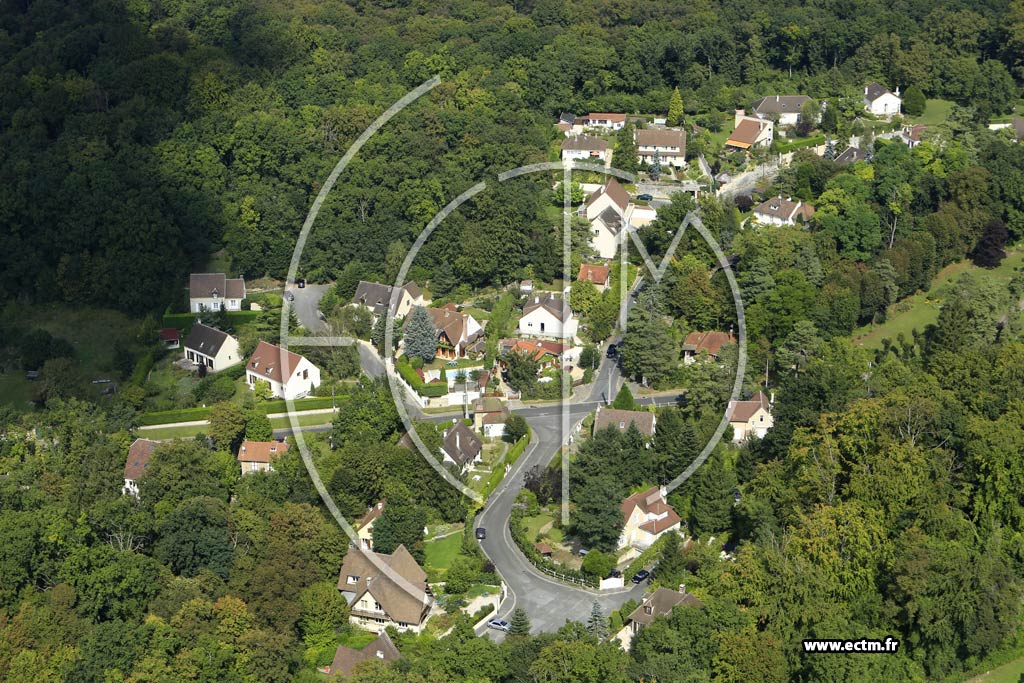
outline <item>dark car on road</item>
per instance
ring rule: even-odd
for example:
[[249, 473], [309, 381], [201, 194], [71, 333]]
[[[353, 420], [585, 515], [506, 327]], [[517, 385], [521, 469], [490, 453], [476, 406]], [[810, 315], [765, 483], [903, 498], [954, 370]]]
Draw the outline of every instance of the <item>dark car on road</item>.
[[301, 278], [297, 280], [297, 284], [298, 288], [305, 288], [306, 284], [306, 280], [303, 278]]
[[637, 195], [637, 199], [643, 201], [651, 201], [654, 197], [650, 194], [646, 193], [642, 193], [642, 194]]
[[486, 529], [482, 527], [475, 528], [475, 535], [476, 539], [480, 540], [484, 540], [486, 537]]
[[608, 358], [615, 358], [618, 354], [618, 349], [617, 345], [613, 344], [609, 344], [607, 348], [606, 354]]
[[644, 581], [649, 579], [651, 573], [646, 570], [641, 570], [632, 577], [631, 581], [635, 584], [639, 584]]

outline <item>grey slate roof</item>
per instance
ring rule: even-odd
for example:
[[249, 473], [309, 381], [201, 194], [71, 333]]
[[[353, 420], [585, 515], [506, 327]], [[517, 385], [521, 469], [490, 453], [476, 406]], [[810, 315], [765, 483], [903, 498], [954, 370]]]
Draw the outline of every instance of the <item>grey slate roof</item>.
[[206, 326], [201, 323], [195, 323], [184, 341], [184, 347], [210, 357], [215, 357], [218, 353], [221, 347], [228, 338], [228, 334], [214, 328]]

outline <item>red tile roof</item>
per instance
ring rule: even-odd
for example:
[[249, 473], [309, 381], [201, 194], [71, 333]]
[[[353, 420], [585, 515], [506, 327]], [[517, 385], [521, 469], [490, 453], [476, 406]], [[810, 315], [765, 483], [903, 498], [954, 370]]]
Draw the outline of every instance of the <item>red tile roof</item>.
[[238, 461], [245, 462], [270, 463], [281, 455], [289, 450], [289, 446], [287, 442], [270, 441], [256, 441], [244, 440], [240, 447], [237, 457]]
[[588, 281], [595, 284], [604, 285], [608, 284], [610, 273], [610, 267], [601, 265], [581, 264], [577, 280], [580, 281]]
[[159, 332], [159, 339], [166, 342], [175, 341], [180, 341], [180, 333], [178, 329], [174, 328], [161, 328]]
[[707, 332], [692, 332], [684, 339], [683, 349], [697, 353], [705, 351], [712, 357], [716, 357], [722, 346], [728, 343], [736, 343], [736, 339], [732, 334], [719, 331], [711, 331]]
[[124, 479], [137, 480], [144, 474], [150, 459], [159, 443], [152, 440], [139, 438], [134, 441], [130, 447], [124, 471]]

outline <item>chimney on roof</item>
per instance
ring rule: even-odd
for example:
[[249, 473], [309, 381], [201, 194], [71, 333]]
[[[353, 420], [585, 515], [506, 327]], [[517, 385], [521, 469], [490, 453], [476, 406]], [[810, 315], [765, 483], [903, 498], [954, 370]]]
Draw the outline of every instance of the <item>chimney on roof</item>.
[[898, 98], [900, 95], [900, 90], [899, 86], [897, 86], [894, 93]]
[[377, 650], [375, 654], [377, 658], [382, 659], [384, 659], [384, 654], [382, 650]]
[[738, 126], [745, 116], [745, 110], [742, 108], [737, 108], [735, 112], [734, 123], [734, 127]]
[[774, 391], [770, 391], [769, 407], [773, 407], [774, 402], [775, 398], [775, 394]]
[[665, 486], [661, 485], [660, 487], [659, 485], [659, 494], [662, 499], [664, 499], [665, 498], [667, 494], [667, 490]]
[[776, 95], [776, 102], [779, 102], [780, 100], [780, 96], [778, 95]]
[[680, 583], [682, 584], [679, 584], [679, 592], [683, 594], [687, 593], [686, 592], [686, 588], [684, 583]]

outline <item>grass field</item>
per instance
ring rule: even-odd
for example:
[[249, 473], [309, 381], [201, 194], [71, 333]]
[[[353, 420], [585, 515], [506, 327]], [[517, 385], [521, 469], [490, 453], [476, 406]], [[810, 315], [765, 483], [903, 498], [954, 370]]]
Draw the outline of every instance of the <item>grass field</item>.
[[1024, 656], [1022, 658], [1009, 662], [990, 671], [970, 679], [966, 683], [1017, 683], [1024, 674]]
[[527, 533], [527, 539], [535, 539], [539, 533], [542, 527], [554, 521], [553, 516], [543, 513], [536, 516], [530, 517], [525, 517], [523, 520]]
[[33, 407], [29, 402], [32, 391], [31, 383], [19, 369], [15, 368], [11, 372], [0, 375], [0, 401], [11, 404], [18, 410], [29, 410]]
[[462, 533], [456, 533], [439, 539], [429, 541], [424, 544], [425, 560], [425, 569], [433, 580], [442, 580], [448, 570], [451, 566], [461, 547]]
[[920, 117], [909, 117], [910, 121], [915, 124], [932, 125], [937, 125], [947, 120], [954, 104], [952, 101], [937, 99], [928, 99], [926, 102], [926, 107], [923, 113]]
[[1002, 284], [1008, 284], [1014, 274], [1014, 270], [1024, 264], [1024, 248], [1019, 247], [1010, 251], [1000, 267], [990, 270], [980, 268], [965, 260], [946, 266], [934, 279], [928, 292], [916, 294], [890, 308], [890, 313], [885, 323], [866, 326], [854, 330], [853, 337], [854, 343], [872, 349], [882, 347], [882, 340], [886, 338], [894, 341], [901, 332], [909, 340], [913, 329], [924, 330], [926, 326], [937, 321], [945, 287], [965, 273], [970, 272], [981, 278], [991, 278]]

